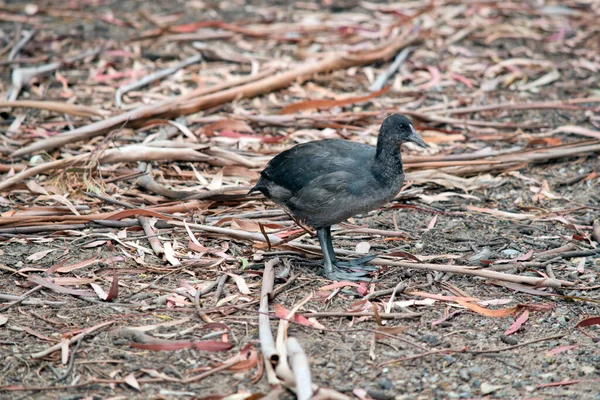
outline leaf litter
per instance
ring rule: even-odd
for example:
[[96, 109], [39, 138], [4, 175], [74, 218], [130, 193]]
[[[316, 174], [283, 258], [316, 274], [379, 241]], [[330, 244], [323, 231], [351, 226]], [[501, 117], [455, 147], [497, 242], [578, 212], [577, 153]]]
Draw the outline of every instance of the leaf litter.
[[[243, 398], [288, 394], [303, 398], [414, 398], [469, 398], [492, 393], [499, 398], [542, 396], [585, 398], [596, 392], [600, 252], [598, 155], [600, 148], [598, 30], [594, 28], [600, 9], [595, 2], [565, 2], [536, 5], [521, 2], [439, 3], [323, 2], [323, 7], [300, 1], [287, 8], [267, 3], [255, 6], [224, 2], [215, 8], [204, 2], [160, 6], [125, 1], [108, 6], [102, 2], [1, 6], [0, 66], [8, 84], [2, 85], [0, 149], [0, 344], [4, 361], [0, 390], [25, 392], [47, 398], [63, 393], [152, 396], [186, 392], [188, 397]], [[320, 254], [316, 239], [282, 210], [247, 192], [270, 157], [299, 142], [334, 137], [375, 144], [379, 122], [393, 111], [409, 115], [429, 148], [405, 147], [406, 187], [388, 208], [358, 216], [334, 230], [340, 258], [379, 253], [373, 282], [329, 282], [315, 272]]]

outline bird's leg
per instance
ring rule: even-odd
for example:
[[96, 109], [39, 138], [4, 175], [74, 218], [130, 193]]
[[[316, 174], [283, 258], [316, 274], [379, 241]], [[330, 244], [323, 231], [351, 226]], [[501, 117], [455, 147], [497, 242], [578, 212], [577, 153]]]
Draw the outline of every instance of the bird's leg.
[[[369, 280], [364, 278], [368, 273], [369, 270], [373, 271], [379, 269], [375, 267], [372, 268], [360, 265], [360, 263], [355, 263], [356, 261], [360, 261], [368, 257], [366, 257], [352, 262], [343, 262], [337, 261], [333, 247], [330, 227], [324, 228], [317, 228], [317, 234], [324, 257], [324, 272], [327, 277], [334, 280]], [[342, 270], [341, 268], [348, 269], [354, 268], [363, 270], [359, 272], [351, 272]], [[369, 261], [375, 256], [369, 258], [364, 262]]]
[[330, 226], [325, 228], [317, 228], [316, 230], [319, 241], [323, 255], [324, 259], [324, 271], [326, 275], [333, 273], [333, 266], [336, 261], [336, 257], [333, 248], [330, 230]]
[[350, 268], [363, 270], [368, 271], [377, 271], [379, 268], [375, 266], [370, 266], [364, 265], [367, 263], [377, 257], [374, 255], [366, 255], [366, 256], [348, 261], [340, 261], [336, 260], [335, 252], [333, 246], [332, 238], [330, 228], [326, 228], [329, 239], [327, 243], [328, 243], [328, 251], [332, 256], [332, 260], [333, 264], [341, 268]]

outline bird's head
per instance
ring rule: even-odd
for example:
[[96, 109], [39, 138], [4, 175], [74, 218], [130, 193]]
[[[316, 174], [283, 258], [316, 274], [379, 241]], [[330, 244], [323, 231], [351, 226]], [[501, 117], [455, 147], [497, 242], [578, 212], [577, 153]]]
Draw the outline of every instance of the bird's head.
[[420, 146], [425, 148], [426, 145], [420, 136], [416, 132], [413, 125], [409, 119], [403, 115], [399, 114], [393, 114], [385, 119], [380, 128], [380, 135], [388, 136], [393, 142], [400, 144], [408, 142], [412, 142]]

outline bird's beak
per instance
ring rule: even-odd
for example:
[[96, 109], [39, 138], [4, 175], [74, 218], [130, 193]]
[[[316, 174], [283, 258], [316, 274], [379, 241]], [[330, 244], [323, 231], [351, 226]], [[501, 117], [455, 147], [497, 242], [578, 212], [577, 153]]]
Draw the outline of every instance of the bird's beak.
[[412, 131], [408, 138], [408, 141], [410, 141], [420, 146], [421, 147], [425, 148], [427, 147], [425, 143], [422, 139], [416, 132], [414, 129], [415, 128], [411, 126], [411, 131]]

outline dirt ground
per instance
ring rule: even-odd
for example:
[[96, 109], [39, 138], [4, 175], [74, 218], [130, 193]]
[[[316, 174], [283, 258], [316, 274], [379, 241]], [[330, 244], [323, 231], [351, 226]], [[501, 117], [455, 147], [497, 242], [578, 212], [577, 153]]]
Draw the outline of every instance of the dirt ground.
[[[372, 317], [324, 316], [315, 319], [327, 329], [291, 323], [287, 335], [297, 338], [308, 357], [313, 383], [358, 399], [600, 399], [600, 324], [577, 327], [582, 320], [600, 316], [600, 244], [592, 232], [600, 230], [600, 164], [597, 153], [587, 152], [453, 179], [441, 174], [434, 179], [418, 179], [419, 167], [409, 167], [404, 195], [389, 205], [334, 228], [334, 246], [353, 252], [367, 244], [370, 253], [394, 255], [404, 251], [427, 263], [465, 266], [522, 276], [555, 278], [574, 284], [555, 288], [510, 283], [469, 275], [399, 267], [382, 267], [373, 283], [323, 290], [331, 282], [320, 275], [320, 256], [289, 247], [268, 249], [265, 244], [192, 230], [205, 250], [193, 252], [184, 228], [156, 225], [157, 238], [172, 245], [182, 265], [176, 266], [151, 252], [148, 238], [137, 224], [122, 227], [94, 225], [28, 233], [0, 233], [0, 301], [0, 399], [258, 399], [272, 390], [264, 374], [256, 381], [260, 368], [219, 371], [187, 384], [184, 379], [213, 369], [251, 344], [260, 353], [257, 304], [243, 306], [259, 298], [264, 263], [277, 256], [275, 288], [296, 276], [272, 301], [289, 310], [311, 293], [301, 312], [384, 311], [391, 293], [365, 298], [366, 293], [402, 286], [391, 312], [405, 314], [383, 321], [387, 334], [381, 334], [382, 322]], [[189, 41], [130, 40], [161, 24], [159, 17], [177, 16], [165, 24], [220, 20], [239, 26], [305, 22], [313, 18], [325, 24], [348, 20], [346, 28], [374, 34], [377, 18], [412, 16], [433, 33], [398, 74], [442, 70], [444, 83], [454, 62], [469, 53], [477, 62], [462, 69], [476, 88], [455, 83], [426, 90], [419, 74], [371, 102], [334, 108], [328, 112], [376, 112], [402, 106], [418, 111], [456, 101], [451, 107], [518, 102], [535, 102], [600, 96], [600, 31], [593, 24], [600, 16], [600, 7], [592, 2], [437, 2], [432, 10], [406, 3], [393, 13], [374, 8], [387, 4], [374, 2], [226, 2], [192, 1], [153, 2], [100, 0], [75, 2], [59, 7], [50, 1], [36, 2], [38, 10], [25, 13], [26, 1], [0, 5], [5, 46], [18, 21], [5, 16], [23, 16], [39, 33], [21, 52], [21, 58], [49, 57], [45, 62], [103, 45], [119, 57], [117, 49], [133, 53], [131, 58], [96, 60], [58, 70], [69, 83], [65, 88], [59, 75], [41, 77], [19, 99], [65, 101], [68, 90], [75, 103], [120, 112], [114, 105], [114, 91], [124, 81], [92, 83], [90, 68], [106, 75], [141, 70], [155, 63], [157, 69], [195, 53]], [[512, 124], [518, 127], [473, 127], [415, 118], [417, 127], [433, 150], [423, 154], [408, 146], [405, 156], [457, 155], [489, 148], [508, 152], [515, 148], [539, 149], [553, 144], [597, 143], [600, 136], [582, 137], [573, 132], [539, 135], [561, 126], [574, 125], [599, 133], [599, 103], [578, 103], [573, 107], [486, 111], [466, 115], [473, 120]], [[369, 76], [378, 76], [390, 63], [380, 63], [359, 69], [335, 71], [285, 90], [212, 108], [178, 119], [197, 135], [210, 116], [251, 113], [277, 115], [276, 108], [302, 100], [366, 93]], [[241, 229], [257, 220], [241, 214], [256, 211], [262, 224], [297, 229], [287, 214], [265, 214], [278, 207], [262, 199], [231, 196], [211, 200], [173, 216], [199, 223]], [[301, 62], [307, 54], [345, 47], [343, 40], [330, 45], [317, 34], [304, 41], [268, 40], [236, 32], [230, 37], [204, 41], [211, 46], [250, 54], [262, 62], [266, 57]], [[14, 108], [2, 113], [4, 150], [55, 134], [53, 125], [66, 119], [77, 128], [91, 121], [43, 111]], [[298, 141], [331, 135], [332, 128], [264, 125], [252, 124], [255, 132], [271, 137], [288, 134], [280, 141], [243, 144], [202, 136], [201, 142], [239, 149], [242, 155], [272, 155]], [[220, 83], [209, 76], [217, 69], [248, 73], [248, 67], [221, 62], [210, 73], [210, 62], [178, 73], [161, 84], [130, 93], [124, 100], [131, 107], [176, 95], [201, 82]], [[127, 209], [84, 196], [101, 179], [73, 170], [32, 179], [44, 188], [74, 187], [64, 191], [83, 215]], [[177, 203], [136, 186], [135, 162], [99, 172], [105, 179], [123, 175], [99, 192], [143, 208]], [[225, 334], [233, 347], [223, 353], [188, 348], [166, 352], [132, 346], [136, 340], [121, 329], [163, 324], [145, 333], [164, 340], [219, 340]], [[95, 293], [88, 282], [95, 282], [107, 292], [118, 271], [118, 297], [108, 301], [88, 295], [74, 295], [43, 286], [15, 305], [6, 295], [20, 296], [36, 286], [31, 276], [49, 277], [47, 269], [74, 265], [83, 260], [94, 261], [60, 274], [59, 287]], [[172, 187], [198, 187], [194, 173], [212, 181], [220, 168], [199, 163], [160, 161], [152, 163], [163, 183]], [[2, 219], [38, 206], [64, 206], [21, 183], [0, 194]], [[519, 74], [499, 79], [495, 90], [477, 91], [487, 75], [474, 68], [519, 58], [541, 61], [536, 67], [517, 63], [507, 70]], [[39, 357], [33, 355], [103, 322], [108, 324], [70, 346], [71, 354], [58, 351]], [[381, 119], [366, 116], [347, 123], [365, 128], [351, 138], [373, 143]], [[225, 276], [230, 275], [217, 297], [214, 289], [199, 297], [198, 305], [219, 327], [206, 326], [193, 302], [194, 293]], [[251, 185], [261, 168], [249, 168], [243, 173], [225, 173], [224, 183]], [[160, 130], [153, 128], [113, 135], [114, 144], [136, 142]], [[101, 145], [97, 140], [41, 153], [50, 159]], [[531, 83], [555, 68], [560, 77], [529, 91], [504, 82]], [[476, 297], [485, 310], [477, 312], [451, 299]], [[14, 63], [2, 63], [2, 91], [6, 93]], [[567, 41], [588, 34], [573, 46], [547, 39], [560, 34]], [[504, 318], [484, 313], [512, 307], [517, 310]], [[2, 165], [31, 161], [31, 155], [16, 161], [4, 151]], [[529, 315], [515, 333], [505, 333], [524, 313]], [[465, 35], [456, 45], [438, 46], [456, 34]], [[298, 243], [318, 245], [317, 238], [305, 234]], [[248, 289], [246, 294], [232, 275], [240, 276]], [[275, 333], [280, 320], [274, 314], [270, 323]], [[476, 14], [479, 22], [469, 28], [468, 19]], [[20, 134], [11, 133], [21, 115]], [[543, 253], [561, 247], [555, 258]], [[15, 173], [3, 169], [1, 180]], [[287, 390], [281, 398], [296, 398]]]

